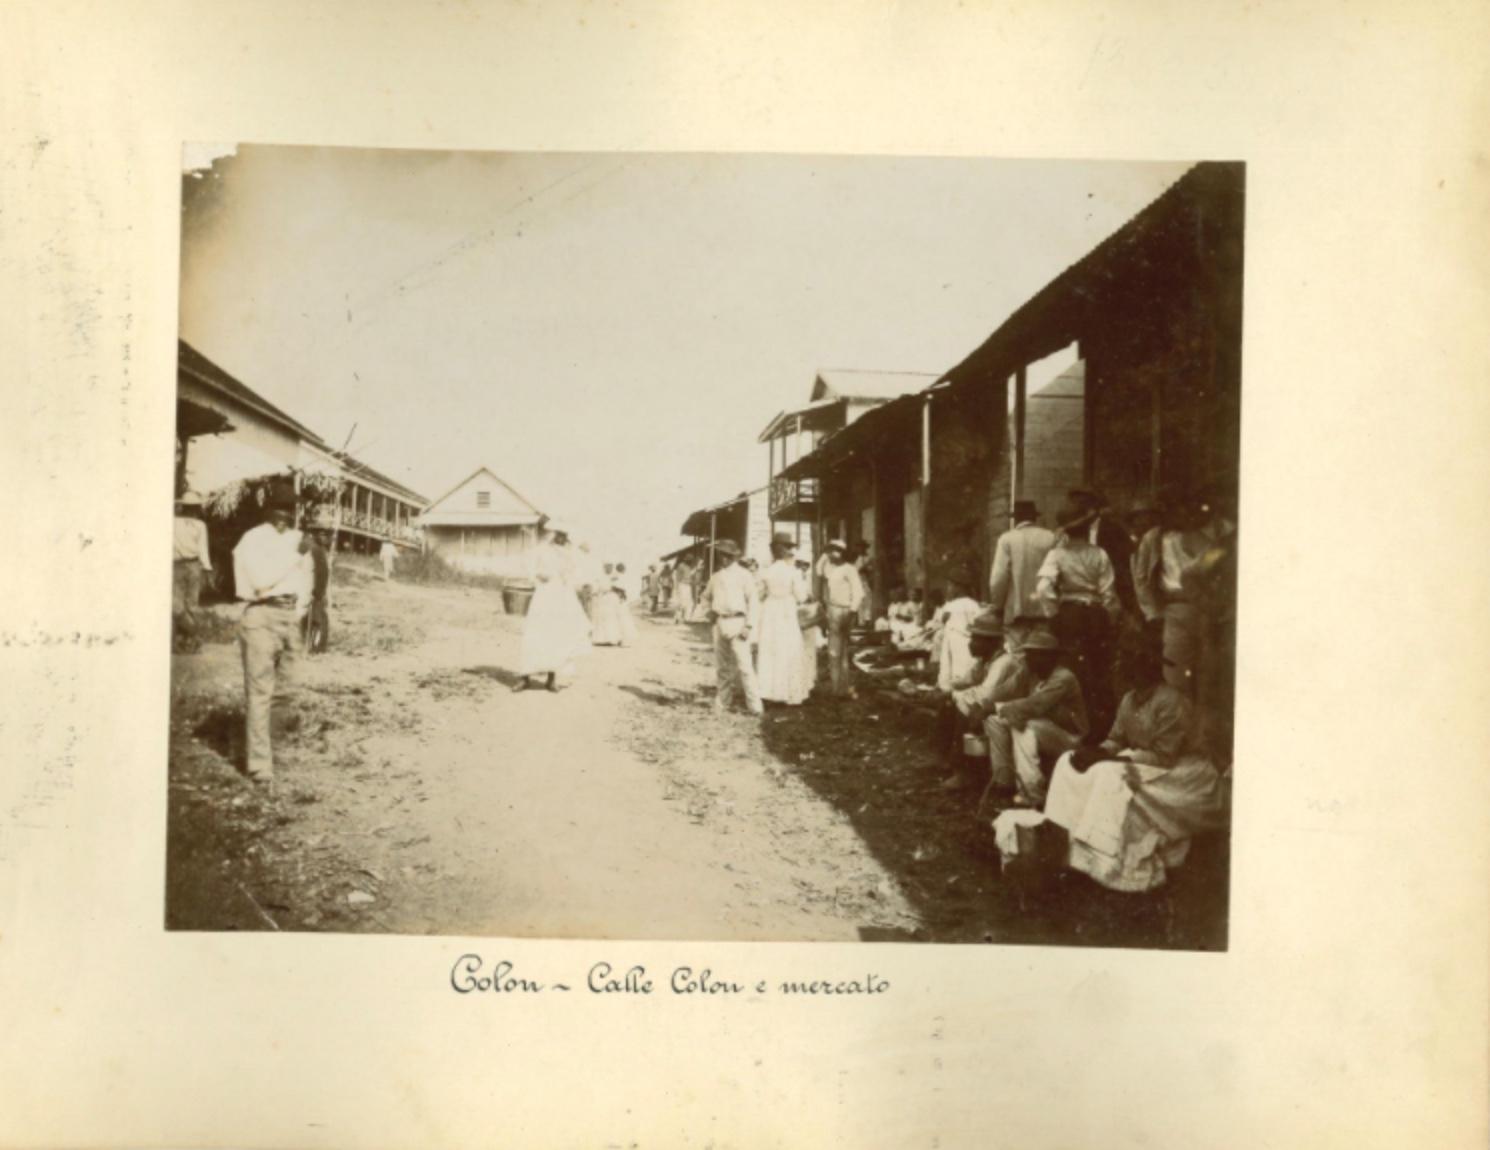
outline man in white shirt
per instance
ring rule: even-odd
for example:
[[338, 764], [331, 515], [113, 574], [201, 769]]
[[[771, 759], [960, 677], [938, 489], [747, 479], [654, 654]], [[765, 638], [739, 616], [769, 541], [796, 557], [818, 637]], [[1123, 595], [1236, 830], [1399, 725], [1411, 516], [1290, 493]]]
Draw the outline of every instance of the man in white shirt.
[[835, 539], [827, 545], [827, 564], [823, 571], [825, 604], [828, 627], [828, 645], [830, 669], [830, 692], [836, 696], [856, 697], [856, 693], [852, 685], [849, 652], [850, 633], [865, 597], [863, 585], [856, 567], [847, 561], [847, 549], [844, 542]]
[[717, 713], [727, 708], [737, 687], [743, 694], [749, 711], [755, 715], [763, 714], [751, 649], [751, 638], [758, 618], [759, 606], [754, 575], [737, 563], [741, 549], [732, 541], [726, 540], [714, 545], [721, 564], [708, 581], [701, 604], [713, 624], [713, 637], [716, 665], [717, 691], [714, 705]]
[[197, 611], [204, 575], [211, 576], [212, 570], [206, 526], [200, 516], [202, 504], [201, 497], [189, 489], [177, 500], [173, 532], [173, 583], [172, 606], [175, 637], [172, 648], [179, 653], [199, 651], [201, 644], [197, 633]]
[[379, 553], [385, 580], [392, 580], [394, 567], [397, 556], [397, 547], [391, 540], [385, 539], [381, 545]]
[[294, 502], [283, 497], [272, 497], [266, 508], [266, 522], [246, 532], [233, 551], [236, 596], [247, 604], [238, 629], [245, 679], [247, 751], [246, 773], [252, 781], [269, 784], [273, 777], [270, 717], [278, 675], [291, 673], [299, 638], [300, 611], [308, 609], [313, 572], [311, 557], [301, 550], [301, 533], [293, 528]]

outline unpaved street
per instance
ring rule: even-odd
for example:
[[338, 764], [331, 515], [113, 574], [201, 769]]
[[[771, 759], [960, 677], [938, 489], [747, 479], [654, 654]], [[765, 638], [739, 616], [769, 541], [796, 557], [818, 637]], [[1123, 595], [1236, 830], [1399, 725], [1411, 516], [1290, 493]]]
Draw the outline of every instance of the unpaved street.
[[238, 752], [241, 699], [237, 646], [224, 640], [175, 661], [170, 925], [187, 928], [314, 929], [521, 936], [795, 940], [859, 938], [861, 930], [908, 934], [917, 920], [895, 880], [875, 861], [845, 817], [788, 771], [765, 748], [760, 721], [712, 714], [712, 666], [701, 630], [641, 618], [634, 647], [594, 649], [559, 693], [511, 693], [521, 620], [504, 616], [493, 591], [386, 584], [344, 563], [336, 587], [332, 652], [299, 662], [297, 688], [276, 720], [278, 779], [271, 797], [240, 781], [231, 764]]

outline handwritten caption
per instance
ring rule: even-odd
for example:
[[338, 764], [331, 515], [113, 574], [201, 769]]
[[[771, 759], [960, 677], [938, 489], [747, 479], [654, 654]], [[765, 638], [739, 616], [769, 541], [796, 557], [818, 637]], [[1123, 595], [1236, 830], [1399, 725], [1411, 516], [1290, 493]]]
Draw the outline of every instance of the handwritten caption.
[[889, 980], [872, 973], [862, 978], [764, 979], [740, 981], [722, 976], [709, 968], [696, 969], [686, 965], [676, 966], [665, 976], [653, 976], [644, 965], [618, 966], [603, 960], [590, 966], [582, 982], [569, 983], [535, 978], [518, 972], [513, 962], [503, 959], [489, 965], [481, 955], [468, 952], [456, 960], [450, 972], [450, 986], [457, 994], [503, 994], [526, 995], [575, 992], [597, 995], [749, 996], [773, 994], [808, 997], [885, 995], [891, 987]]

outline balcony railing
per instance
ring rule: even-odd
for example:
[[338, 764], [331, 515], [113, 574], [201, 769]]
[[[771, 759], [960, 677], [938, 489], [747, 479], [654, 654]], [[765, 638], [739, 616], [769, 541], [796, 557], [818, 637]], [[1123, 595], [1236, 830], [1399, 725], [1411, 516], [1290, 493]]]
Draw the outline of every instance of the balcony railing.
[[[418, 543], [420, 538], [419, 530], [408, 523], [396, 524], [391, 520], [362, 511], [353, 512], [343, 507], [341, 514], [340, 525], [343, 530], [357, 531], [378, 538], [387, 538], [412, 544]], [[313, 509], [306, 519], [308, 525], [329, 530], [337, 525], [336, 507], [323, 504]]]
[[769, 514], [774, 517], [784, 511], [795, 508], [801, 508], [816, 503], [816, 479], [793, 480], [781, 478], [776, 478], [771, 482], [769, 500]]

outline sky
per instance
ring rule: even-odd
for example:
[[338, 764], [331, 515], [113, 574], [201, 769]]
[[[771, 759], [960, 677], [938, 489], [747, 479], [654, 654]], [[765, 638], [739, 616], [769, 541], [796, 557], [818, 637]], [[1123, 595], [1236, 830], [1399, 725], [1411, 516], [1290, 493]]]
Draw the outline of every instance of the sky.
[[804, 404], [819, 368], [945, 372], [980, 344], [1012, 311], [1173, 183], [1189, 165], [825, 156], [440, 152], [214, 144], [187, 146], [182, 239], [181, 335], [201, 352], [337, 446], [415, 490], [433, 499], [485, 464], [548, 514], [567, 519], [605, 556], [643, 565], [683, 542], [678, 531], [687, 513], [766, 483], [767, 451], [755, 438], [777, 412]]

